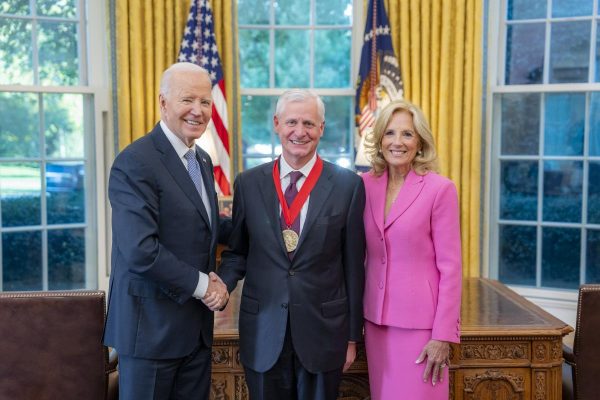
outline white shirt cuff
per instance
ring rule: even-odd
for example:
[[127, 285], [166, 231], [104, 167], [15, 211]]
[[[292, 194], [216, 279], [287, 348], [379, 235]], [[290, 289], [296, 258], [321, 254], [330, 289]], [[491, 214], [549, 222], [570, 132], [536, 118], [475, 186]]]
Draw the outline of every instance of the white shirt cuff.
[[199, 280], [196, 288], [193, 294], [193, 297], [200, 299], [202, 299], [205, 295], [208, 288], [209, 279], [207, 274], [203, 273], [204, 272], [199, 272]]

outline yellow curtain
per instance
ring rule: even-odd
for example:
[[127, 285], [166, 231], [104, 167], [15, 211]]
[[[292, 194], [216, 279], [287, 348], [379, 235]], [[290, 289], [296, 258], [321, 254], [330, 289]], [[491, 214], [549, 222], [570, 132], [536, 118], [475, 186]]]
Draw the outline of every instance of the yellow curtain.
[[442, 174], [453, 180], [457, 186], [460, 200], [463, 261], [463, 276], [468, 277], [478, 277], [480, 272], [480, 221], [481, 159], [482, 55], [483, 6], [481, 0], [384, 0], [391, 26], [393, 45], [399, 57], [404, 84], [404, 97], [421, 106], [430, 121], [439, 155]]
[[[190, 0], [120, 0], [115, 2], [116, 30], [117, 84], [119, 132], [119, 150], [151, 130], [159, 119], [158, 94], [161, 74], [169, 66], [176, 61], [190, 6]], [[211, 0], [216, 38], [225, 78], [231, 149], [234, 115], [233, 111], [240, 108], [234, 106], [237, 81], [237, 53], [235, 36], [237, 31], [236, 0]]]

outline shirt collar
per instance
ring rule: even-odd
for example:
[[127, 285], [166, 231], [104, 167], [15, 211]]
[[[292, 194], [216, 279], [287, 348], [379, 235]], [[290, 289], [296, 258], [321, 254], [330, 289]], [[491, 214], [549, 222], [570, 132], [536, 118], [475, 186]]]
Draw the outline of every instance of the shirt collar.
[[[279, 165], [280, 173], [280, 180], [286, 176], [291, 172], [295, 170], [287, 163], [285, 159], [282, 154], [279, 159], [280, 159], [280, 167]], [[304, 177], [307, 177], [315, 164], [317, 155], [315, 151], [312, 158], [301, 168], [297, 170], [303, 174]]]
[[172, 145], [180, 159], [183, 159], [186, 153], [191, 149], [192, 149], [196, 152], [195, 146], [188, 148], [186, 144], [170, 130], [164, 121], [161, 120], [160, 123], [161, 128], [165, 134], [167, 138]]

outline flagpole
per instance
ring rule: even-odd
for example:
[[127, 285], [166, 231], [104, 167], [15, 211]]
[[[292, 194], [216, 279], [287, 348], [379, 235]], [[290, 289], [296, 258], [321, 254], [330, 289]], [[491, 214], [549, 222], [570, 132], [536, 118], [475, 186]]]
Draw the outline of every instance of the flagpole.
[[377, 76], [377, 37], [376, 39], [377, 32], [377, 0], [371, 0], [372, 10], [372, 27], [371, 31], [372, 35], [371, 57], [370, 80], [369, 99], [368, 103], [371, 110], [373, 113], [377, 107], [375, 92], [376, 88]]

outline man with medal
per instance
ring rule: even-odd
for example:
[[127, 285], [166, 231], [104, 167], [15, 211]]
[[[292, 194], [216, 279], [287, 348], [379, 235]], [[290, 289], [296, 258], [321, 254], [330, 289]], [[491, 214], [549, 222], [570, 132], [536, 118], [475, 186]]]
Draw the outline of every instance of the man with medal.
[[241, 298], [239, 318], [240, 360], [244, 367], [251, 400], [275, 399], [336, 400], [343, 369], [348, 369], [356, 357], [356, 342], [362, 340], [365, 241], [363, 223], [365, 193], [362, 180], [353, 172], [322, 160], [317, 154], [317, 147], [324, 130], [324, 106], [320, 97], [307, 90], [294, 89], [286, 92], [278, 99], [273, 125], [282, 145], [282, 155], [277, 159], [239, 174], [234, 184], [233, 227], [228, 250], [223, 253], [219, 274], [231, 293], [239, 280], [245, 278]]

